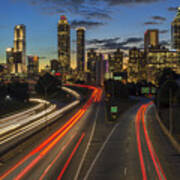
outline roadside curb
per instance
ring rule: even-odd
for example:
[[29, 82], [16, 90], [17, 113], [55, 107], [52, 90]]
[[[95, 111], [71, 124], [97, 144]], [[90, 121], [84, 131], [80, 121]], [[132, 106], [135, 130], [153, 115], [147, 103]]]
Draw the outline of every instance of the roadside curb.
[[155, 106], [154, 104], [154, 106], [156, 115], [156, 119], [157, 119], [160, 125], [160, 126], [164, 133], [169, 139], [174, 148], [178, 151], [179, 154], [180, 152], [180, 145], [174, 137], [170, 134], [168, 130], [162, 122], [157, 112], [157, 110]]

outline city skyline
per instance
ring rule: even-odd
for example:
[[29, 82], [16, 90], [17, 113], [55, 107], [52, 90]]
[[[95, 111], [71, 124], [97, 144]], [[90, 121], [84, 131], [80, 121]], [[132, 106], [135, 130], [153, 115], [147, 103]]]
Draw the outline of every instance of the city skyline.
[[[0, 61], [1, 63], [5, 62], [5, 49], [13, 46], [12, 42], [13, 36], [13, 26], [24, 23], [27, 28], [27, 55], [36, 55], [40, 56], [41, 66], [47, 64], [50, 59], [57, 59], [57, 25], [60, 15], [66, 15], [73, 28], [80, 26], [85, 26], [87, 29], [87, 36], [86, 40], [87, 47], [93, 47], [110, 50], [109, 45], [113, 48], [119, 47], [123, 49], [133, 46], [135, 42], [138, 46], [143, 47], [143, 40], [144, 32], [148, 29], [159, 29], [160, 33], [160, 39], [163, 44], [169, 43], [171, 36], [170, 28], [172, 19], [176, 16], [176, 7], [179, 6], [178, 1], [174, 1], [166, 0], [157, 0], [150, 3], [150, 1], [144, 0], [140, 3], [129, 0], [124, 4], [123, 1], [116, 1], [117, 5], [111, 3], [108, 11], [106, 10], [107, 4], [105, 1], [97, 1], [103, 5], [98, 9], [93, 7], [92, 3], [86, 4], [82, 4], [78, 7], [75, 6], [79, 4], [70, 3], [71, 5], [64, 4], [64, 9], [57, 9], [61, 7], [56, 1], [51, 1], [51, 4], [45, 3], [43, 5], [37, 1], [28, 1], [32, 3], [21, 0], [9, 0], [6, 2], [2, 2], [3, 6], [6, 11], [2, 10], [2, 20], [0, 26], [0, 36], [1, 40], [0, 53]], [[73, 65], [76, 60], [76, 56], [74, 52], [76, 49], [76, 33], [73, 29], [71, 38], [72, 44], [72, 55]], [[136, 24], [133, 18], [137, 19]], [[137, 27], [133, 31], [132, 30], [133, 27]], [[66, 9], [73, 9], [71, 11]]]

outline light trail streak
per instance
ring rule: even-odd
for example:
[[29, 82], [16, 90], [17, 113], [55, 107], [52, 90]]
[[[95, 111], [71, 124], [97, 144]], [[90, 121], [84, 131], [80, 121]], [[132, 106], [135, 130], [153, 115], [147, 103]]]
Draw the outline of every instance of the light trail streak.
[[137, 143], [139, 155], [141, 168], [143, 180], [147, 180], [146, 168], [145, 166], [143, 154], [142, 149], [143, 148], [141, 147], [146, 148], [146, 147], [142, 147], [144, 146], [145, 146], [141, 141], [141, 129], [140, 124], [142, 123], [143, 132], [145, 137], [145, 143], [146, 141], [148, 151], [150, 155], [152, 161], [156, 172], [159, 180], [167, 180], [167, 179], [161, 165], [158, 157], [155, 151], [149, 136], [145, 121], [145, 114], [147, 110], [147, 109], [152, 103], [145, 104], [140, 107], [136, 115], [136, 131]]
[[[84, 106], [66, 123], [58, 130], [54, 133], [46, 140], [31, 152], [21, 160], [13, 167], [3, 174], [0, 178], [0, 179], [4, 179], [5, 178], [18, 168], [20, 166], [31, 157], [37, 153], [41, 153], [33, 160], [16, 176], [15, 180], [18, 180], [22, 178], [28, 172], [45, 156], [70, 130], [81, 118], [85, 113], [91, 104], [95, 101], [95, 97], [98, 96], [100, 97], [101, 96], [97, 94], [101, 93], [95, 87], [91, 86], [86, 86], [82, 85], [82, 87], [87, 88], [89, 88], [93, 90], [93, 92], [91, 96]], [[77, 84], [76, 86], [78, 86]]]
[[142, 149], [140, 134], [140, 125], [141, 115], [141, 111], [143, 108], [143, 106], [141, 106], [137, 113], [136, 118], [136, 132], [137, 142], [138, 150], [140, 161], [141, 170], [142, 172], [142, 176], [143, 180], [147, 180], [147, 177], [145, 165], [143, 156]]
[[153, 103], [150, 103], [146, 105], [145, 106], [142, 112], [143, 115], [142, 118], [143, 127], [146, 141], [150, 155], [154, 165], [156, 172], [158, 176], [159, 180], [166, 180], [166, 177], [164, 173], [158, 157], [157, 154], [156, 154], [151, 141], [149, 137], [147, 129], [145, 123], [145, 113], [147, 110], [148, 106], [149, 106]]
[[58, 177], [57, 180], [61, 180], [64, 174], [72, 159], [76, 152], [82, 141], [85, 136], [85, 133], [83, 133], [80, 138], [73, 150], [65, 164]]
[[75, 133], [70, 139], [63, 147], [59, 152], [54, 159], [44, 171], [40, 177], [39, 180], [43, 180], [43, 179], [47, 174], [56, 162], [62, 154], [66, 149], [68, 146], [72, 141], [76, 135]]

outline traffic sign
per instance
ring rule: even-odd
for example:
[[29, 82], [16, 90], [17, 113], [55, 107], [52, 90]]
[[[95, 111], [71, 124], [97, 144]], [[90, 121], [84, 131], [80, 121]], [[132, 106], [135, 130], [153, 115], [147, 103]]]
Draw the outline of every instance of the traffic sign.
[[111, 106], [110, 112], [113, 113], [117, 113], [118, 111], [118, 107], [116, 106]]

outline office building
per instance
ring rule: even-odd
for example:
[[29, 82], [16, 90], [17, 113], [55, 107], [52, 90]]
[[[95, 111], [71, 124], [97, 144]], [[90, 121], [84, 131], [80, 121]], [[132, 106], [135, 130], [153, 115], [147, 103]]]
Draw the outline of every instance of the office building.
[[76, 29], [77, 35], [77, 67], [78, 71], [83, 72], [85, 71], [85, 28], [81, 27]]
[[91, 82], [95, 82], [96, 80], [96, 68], [97, 54], [95, 50], [92, 49], [88, 51], [87, 56], [87, 70], [89, 73], [90, 78], [88, 79], [91, 79]]
[[37, 56], [28, 56], [28, 74], [31, 75], [37, 75], [39, 72], [39, 57]]
[[177, 50], [180, 51], [180, 8], [179, 6], [177, 14], [172, 23], [171, 22], [171, 26], [172, 42], [172, 47]]
[[153, 84], [157, 84], [157, 76], [158, 76], [160, 72], [162, 72], [164, 68], [171, 68], [174, 72], [179, 73], [180, 73], [180, 65], [178, 59], [178, 52], [174, 51], [171, 51], [165, 48], [164, 48], [153, 51], [149, 51], [146, 56], [147, 56], [146, 59], [147, 64], [146, 65], [147, 77], [147, 81], [153, 83]]
[[66, 16], [61, 16], [61, 17], [58, 23], [58, 58], [60, 65], [62, 69], [61, 71], [64, 72], [69, 72], [70, 66], [71, 65], [70, 58], [70, 49], [71, 51], [70, 44], [70, 26], [67, 20]]
[[12, 71], [13, 66], [14, 62], [14, 49], [12, 48], [7, 48], [6, 51], [6, 63], [8, 68], [8, 72], [11, 73]]
[[16, 27], [15, 25], [14, 32], [14, 70], [12, 70], [16, 73], [25, 73], [26, 71], [26, 30], [25, 25], [17, 25]]
[[146, 31], [144, 35], [144, 49], [147, 50], [151, 48], [155, 48], [159, 47], [159, 31], [156, 29], [150, 29]]
[[96, 66], [96, 85], [101, 86], [105, 85], [104, 84], [105, 68], [104, 70], [105, 66], [105, 63], [103, 55], [101, 53], [97, 55]]
[[122, 72], [123, 70], [123, 52], [119, 49], [118, 49], [113, 53], [108, 55], [110, 56], [108, 57], [109, 63], [109, 68], [110, 72]]
[[135, 48], [133, 48], [129, 50], [129, 54], [128, 69], [127, 68], [128, 74], [128, 81], [131, 82], [137, 83], [139, 81], [146, 79], [146, 72], [145, 68], [146, 64], [146, 57], [144, 51], [139, 50], [141, 49]]

